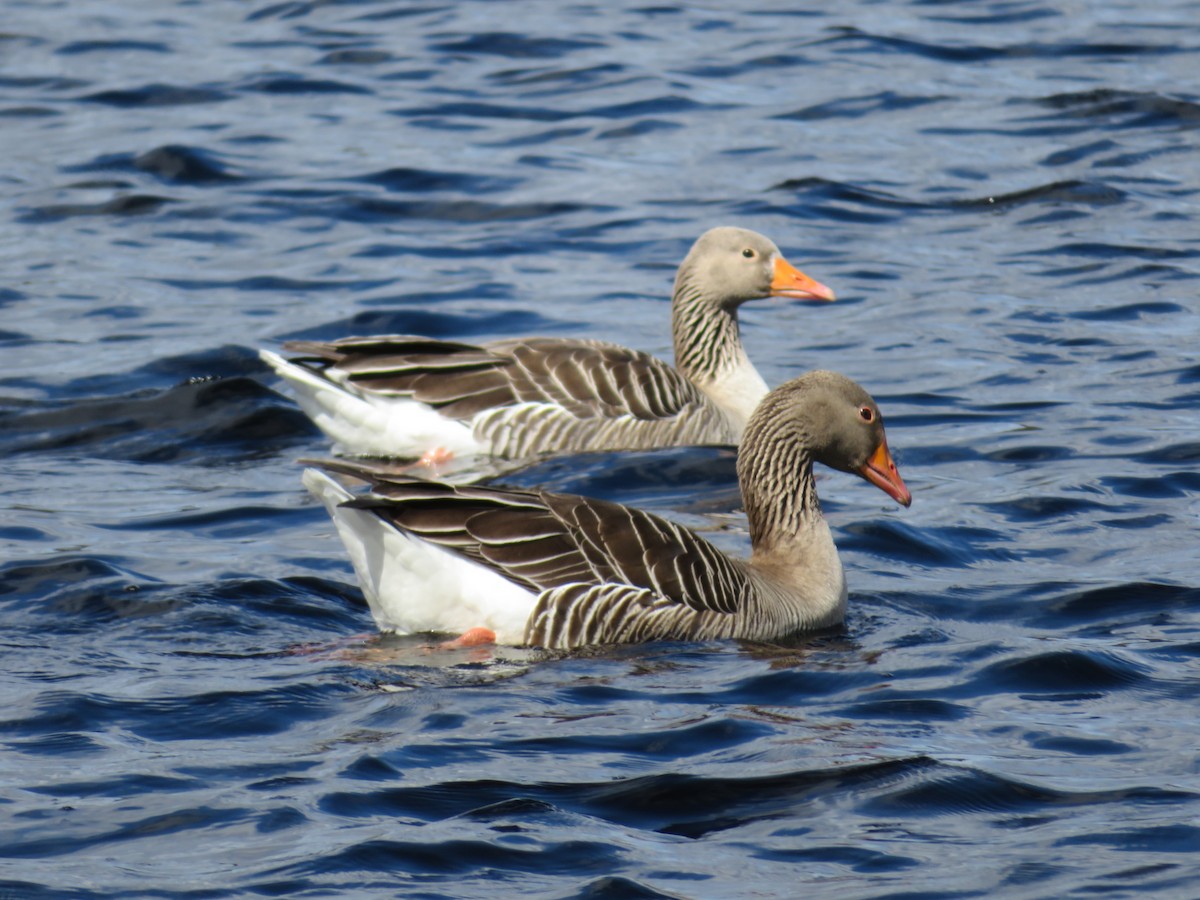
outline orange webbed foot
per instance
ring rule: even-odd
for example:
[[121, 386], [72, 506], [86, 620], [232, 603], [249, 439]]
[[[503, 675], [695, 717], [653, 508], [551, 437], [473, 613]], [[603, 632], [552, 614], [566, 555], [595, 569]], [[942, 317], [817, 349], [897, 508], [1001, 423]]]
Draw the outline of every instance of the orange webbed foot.
[[496, 643], [496, 635], [493, 630], [483, 627], [475, 627], [468, 630], [458, 637], [441, 643], [437, 645], [440, 649], [459, 649], [477, 647]]
[[454, 459], [454, 453], [442, 447], [434, 447], [429, 450], [417, 461], [416, 466], [423, 466], [436, 472], [438, 468], [447, 464]]

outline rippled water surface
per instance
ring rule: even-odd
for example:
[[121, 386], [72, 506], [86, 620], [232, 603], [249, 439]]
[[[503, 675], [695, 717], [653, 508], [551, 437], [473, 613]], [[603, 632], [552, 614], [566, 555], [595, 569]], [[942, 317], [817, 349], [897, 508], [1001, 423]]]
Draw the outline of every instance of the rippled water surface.
[[[1082, 2], [652, 4], [519, 2], [0, 2], [0, 272], [0, 601], [1, 641], [0, 896], [572, 898], [1196, 896], [1200, 891], [1200, 445], [1198, 332], [1200, 3]], [[755, 303], [742, 316], [748, 349], [771, 384], [818, 365], [851, 374], [879, 399], [914, 506], [902, 511], [856, 478], [825, 472], [820, 485], [852, 590], [845, 629], [778, 647], [668, 643], [551, 658], [516, 650], [428, 654], [416, 638], [378, 639], [328, 518], [300, 489], [296, 459], [329, 450], [255, 355], [289, 338], [406, 331], [471, 340], [532, 333], [596, 336], [670, 355], [667, 299], [674, 268], [696, 235], [716, 223], [760, 229], [842, 298], [832, 307]], [[681, 519], [736, 553], [748, 551], [730, 452], [712, 448], [548, 460], [510, 480], [620, 499]]]

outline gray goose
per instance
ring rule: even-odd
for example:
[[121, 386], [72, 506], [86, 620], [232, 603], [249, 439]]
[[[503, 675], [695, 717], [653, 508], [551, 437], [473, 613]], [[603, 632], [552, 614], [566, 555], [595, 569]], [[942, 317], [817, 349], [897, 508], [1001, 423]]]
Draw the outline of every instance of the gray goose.
[[331, 513], [380, 630], [404, 633], [462, 632], [465, 643], [488, 641], [559, 649], [660, 639], [777, 639], [789, 634], [831, 626], [843, 620], [847, 594], [841, 562], [818, 502], [812, 462], [860, 475], [906, 507], [912, 499], [891, 458], [878, 406], [858, 384], [836, 373], [816, 370], [771, 391], [751, 417], [738, 452], [737, 470], [753, 549], [748, 561], [729, 557], [692, 532], [657, 516], [611, 502], [543, 491], [457, 485], [417, 479], [350, 461], [322, 461], [322, 469], [367, 482], [370, 492], [356, 496], [316, 467], [305, 470], [304, 483]]
[[672, 302], [675, 367], [642, 352], [597, 340], [541, 337], [495, 341], [478, 346], [415, 336], [352, 337], [330, 342], [293, 341], [283, 346], [292, 359], [263, 349], [260, 357], [288, 382], [302, 408], [345, 454], [416, 459], [441, 464], [470, 465], [475, 458], [525, 459], [543, 454], [707, 444], [736, 444], [755, 405], [768, 393], [766, 384], [750, 362], [740, 340], [737, 313], [741, 303], [767, 297], [833, 301], [834, 292], [790, 265], [770, 239], [747, 229], [719, 226], [700, 236], [678, 269]]

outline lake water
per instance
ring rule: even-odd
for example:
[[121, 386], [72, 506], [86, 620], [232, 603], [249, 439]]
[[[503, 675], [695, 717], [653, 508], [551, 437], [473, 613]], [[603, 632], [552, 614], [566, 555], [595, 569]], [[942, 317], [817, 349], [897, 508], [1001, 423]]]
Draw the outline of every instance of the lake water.
[[[1200, 897], [1200, 337], [1195, 308], [1200, 276], [1200, 5], [1196, 1], [753, 4], [486, 2], [0, 2], [0, 264], [0, 619], [1, 623], [0, 898], [324, 896], [443, 898]], [[841, 297], [833, 306], [758, 302], [743, 310], [745, 343], [770, 384], [819, 365], [857, 378], [879, 400], [913, 505], [905, 511], [856, 478], [824, 471], [819, 485], [852, 592], [845, 629], [779, 646], [667, 643], [549, 658], [518, 650], [428, 654], [416, 638], [379, 639], [326, 514], [300, 489], [297, 459], [329, 450], [255, 355], [288, 339], [407, 331], [474, 341], [532, 333], [603, 337], [669, 356], [668, 297], [674, 268], [696, 236], [717, 223], [757, 228]], [[732, 553], [749, 550], [730, 451], [712, 448], [551, 459], [508, 479], [638, 504], [699, 528]]]

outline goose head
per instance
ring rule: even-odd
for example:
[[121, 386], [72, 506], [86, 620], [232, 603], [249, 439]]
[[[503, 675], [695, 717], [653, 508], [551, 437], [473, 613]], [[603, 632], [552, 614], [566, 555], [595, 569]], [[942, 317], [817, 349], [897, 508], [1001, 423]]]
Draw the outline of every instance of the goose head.
[[794, 379], [771, 391], [754, 411], [748, 423], [739, 452], [738, 474], [753, 533], [764, 535], [794, 533], [819, 510], [812, 473], [812, 461], [861, 476], [907, 508], [913, 500], [890, 453], [879, 407], [870, 395], [853, 380], [834, 372], [817, 370]]
[[912, 502], [911, 494], [904, 483], [889, 450], [882, 416], [875, 401], [862, 387], [847, 377], [828, 371], [816, 371], [801, 377], [809, 396], [805, 400], [809, 447], [813, 459], [835, 469], [855, 473], [882, 490], [903, 506], [908, 507]]
[[806, 275], [787, 261], [775, 243], [765, 236], [747, 229], [725, 226], [711, 229], [698, 238], [681, 265], [676, 280], [676, 296], [702, 302], [730, 313], [747, 301], [769, 297], [782, 297], [811, 301], [834, 301], [834, 291]]

